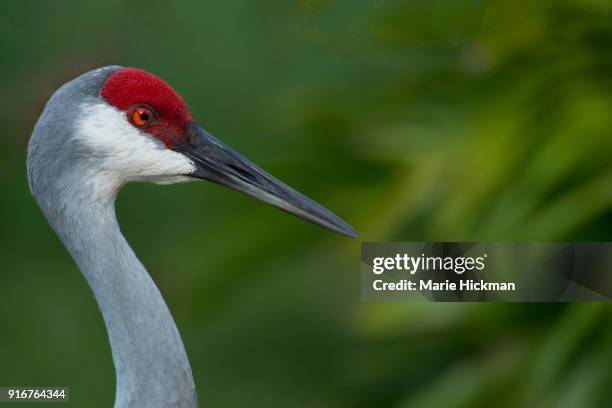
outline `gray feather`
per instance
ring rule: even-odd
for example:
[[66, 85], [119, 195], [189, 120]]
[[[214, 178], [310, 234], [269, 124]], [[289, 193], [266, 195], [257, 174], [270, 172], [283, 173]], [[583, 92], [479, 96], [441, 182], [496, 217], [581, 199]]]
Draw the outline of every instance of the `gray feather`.
[[73, 257], [93, 291], [107, 327], [117, 378], [115, 407], [193, 407], [198, 405], [191, 369], [178, 331], [170, 313], [159, 291], [123, 236], [116, 219], [114, 204], [117, 192], [114, 188], [103, 189], [105, 175], [95, 171], [84, 158], [84, 154], [73, 141], [74, 120], [82, 103], [89, 100], [101, 101], [100, 90], [109, 75], [122, 67], [110, 66], [88, 72], [61, 87], [50, 99], [35, 127], [28, 148], [28, 178], [31, 191], [49, 222]]

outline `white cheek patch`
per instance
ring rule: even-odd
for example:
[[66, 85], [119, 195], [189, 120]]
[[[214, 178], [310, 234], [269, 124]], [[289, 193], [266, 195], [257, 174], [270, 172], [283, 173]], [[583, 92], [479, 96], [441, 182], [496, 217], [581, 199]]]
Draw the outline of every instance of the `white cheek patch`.
[[95, 167], [101, 172], [109, 173], [124, 181], [147, 181], [167, 183], [184, 181], [188, 178], [182, 177], [195, 171], [195, 164], [183, 155], [166, 148], [162, 142], [132, 126], [124, 113], [109, 105], [100, 102], [82, 104], [80, 117], [75, 122], [75, 135], [76, 151], [87, 157], [90, 166]]

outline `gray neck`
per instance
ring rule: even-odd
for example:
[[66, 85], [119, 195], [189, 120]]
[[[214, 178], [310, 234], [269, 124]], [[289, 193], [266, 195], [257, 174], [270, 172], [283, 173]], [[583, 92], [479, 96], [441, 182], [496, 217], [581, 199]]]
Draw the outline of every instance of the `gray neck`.
[[62, 188], [51, 208], [41, 204], [50, 222], [72, 255], [93, 291], [103, 316], [108, 331], [117, 378], [115, 407], [197, 407], [197, 399], [190, 365], [176, 325], [158, 289], [122, 235], [116, 219], [114, 205], [116, 190], [102, 191], [87, 190], [87, 186], [79, 185], [76, 190], [71, 183]]

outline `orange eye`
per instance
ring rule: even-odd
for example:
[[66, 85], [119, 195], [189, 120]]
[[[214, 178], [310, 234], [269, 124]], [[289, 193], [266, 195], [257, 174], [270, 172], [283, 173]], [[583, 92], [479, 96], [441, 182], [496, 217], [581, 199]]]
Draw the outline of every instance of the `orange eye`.
[[152, 125], [156, 118], [155, 111], [154, 113], [153, 109], [146, 106], [139, 105], [131, 108], [128, 113], [128, 116], [131, 122], [136, 126], [142, 128]]

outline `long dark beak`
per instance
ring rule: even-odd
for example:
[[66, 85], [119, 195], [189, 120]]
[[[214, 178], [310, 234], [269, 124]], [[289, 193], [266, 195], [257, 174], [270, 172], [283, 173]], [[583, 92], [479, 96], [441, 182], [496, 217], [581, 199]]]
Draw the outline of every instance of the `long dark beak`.
[[308, 221], [352, 238], [358, 237], [356, 233], [348, 224], [325, 208], [273, 177], [218, 140], [195, 124], [191, 123], [187, 132], [187, 141], [177, 146], [175, 150], [185, 155], [195, 163], [197, 170], [189, 176], [207, 180], [241, 192]]

